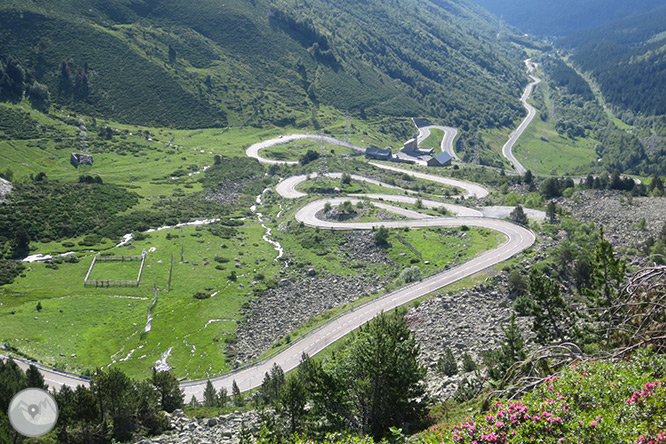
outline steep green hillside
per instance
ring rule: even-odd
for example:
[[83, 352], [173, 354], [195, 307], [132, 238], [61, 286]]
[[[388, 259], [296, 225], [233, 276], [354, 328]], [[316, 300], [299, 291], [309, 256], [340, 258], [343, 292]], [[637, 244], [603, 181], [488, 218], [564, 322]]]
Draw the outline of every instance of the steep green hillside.
[[640, 113], [648, 115], [666, 115], [666, 7], [651, 13], [620, 21], [592, 30], [581, 32], [560, 41], [561, 46], [574, 49], [573, 61], [584, 71], [590, 73], [597, 81], [606, 100], [616, 106], [634, 113]]
[[601, 25], [607, 22], [632, 15], [642, 13], [663, 6], [663, 0], [634, 0], [630, 2], [623, 0], [560, 0], [556, 1], [544, 0], [474, 0], [479, 4], [495, 14], [503, 20], [529, 33], [543, 36], [564, 35], [583, 29]]
[[6, 62], [11, 58], [26, 71], [26, 88], [36, 81], [47, 86], [52, 101], [88, 115], [153, 126], [208, 127], [270, 122], [282, 125], [313, 126], [313, 111], [320, 103], [362, 116], [402, 116], [425, 115], [442, 118], [456, 126], [466, 120], [482, 126], [506, 125], [523, 113], [515, 99], [526, 80], [520, 68], [520, 51], [507, 41], [497, 40], [492, 17], [467, 0], [398, 1], [258, 0], [184, 2], [180, 0], [111, 0], [94, 4], [73, 0], [59, 2], [18, 0], [0, 7], [0, 56]]

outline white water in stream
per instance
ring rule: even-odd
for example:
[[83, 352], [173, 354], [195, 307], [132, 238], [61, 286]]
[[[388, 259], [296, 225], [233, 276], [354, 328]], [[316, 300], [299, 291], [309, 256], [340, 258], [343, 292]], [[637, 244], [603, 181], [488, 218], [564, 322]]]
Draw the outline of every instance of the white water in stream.
[[[269, 228], [264, 224], [263, 213], [258, 212], [257, 215], [258, 219], [261, 223], [261, 226], [266, 230], [266, 234], [261, 238], [266, 242], [271, 244], [276, 248], [274, 248], [278, 253], [277, 257], [274, 260], [276, 261], [284, 255], [284, 251], [280, 243], [269, 238], [271, 235], [271, 228]], [[256, 197], [256, 204], [251, 206], [250, 209], [255, 214], [258, 205], [261, 205], [262, 201], [261, 196], [270, 189], [266, 188], [263, 192]]]

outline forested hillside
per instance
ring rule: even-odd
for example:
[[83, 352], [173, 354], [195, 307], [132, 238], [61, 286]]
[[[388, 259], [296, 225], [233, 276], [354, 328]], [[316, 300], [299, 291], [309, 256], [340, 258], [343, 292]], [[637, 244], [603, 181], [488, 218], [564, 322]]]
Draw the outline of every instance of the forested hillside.
[[583, 2], [575, 0], [561, 0], [557, 1], [539, 0], [474, 0], [479, 4], [507, 22], [531, 34], [542, 36], [565, 35], [579, 30], [601, 25], [610, 21], [652, 10], [664, 5], [661, 0], [634, 0], [630, 2], [622, 0], [587, 0]]
[[599, 84], [605, 99], [615, 106], [635, 114], [656, 115], [666, 114], [666, 7], [647, 14], [613, 23], [596, 29], [581, 32], [559, 41], [560, 45], [569, 49], [574, 49], [573, 61], [582, 71], [590, 73]]
[[[515, 99], [526, 80], [521, 72], [520, 51], [507, 41], [497, 40], [494, 18], [468, 0], [365, 2], [318, 0], [260, 0], [184, 2], [174, 0], [108, 1], [93, 5], [75, 0], [56, 3], [39, 0], [14, 2], [0, 6], [0, 37], [3, 98], [16, 101], [24, 92], [37, 102], [51, 101], [89, 115], [146, 125], [194, 128], [266, 122], [304, 126], [311, 125], [312, 109], [322, 104], [363, 116], [403, 116], [424, 115], [441, 118], [457, 126], [464, 120], [484, 126], [507, 125], [523, 113]], [[20, 72], [5, 69], [15, 65]]]

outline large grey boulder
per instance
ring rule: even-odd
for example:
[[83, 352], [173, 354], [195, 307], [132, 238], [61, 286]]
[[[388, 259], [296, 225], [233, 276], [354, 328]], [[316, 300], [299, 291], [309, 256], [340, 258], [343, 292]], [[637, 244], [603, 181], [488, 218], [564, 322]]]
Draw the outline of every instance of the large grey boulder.
[[0, 178], [0, 201], [1, 203], [5, 199], [7, 194], [12, 190], [13, 186], [12, 186], [11, 182], [8, 181], [2, 178]]
[[70, 162], [74, 167], [78, 167], [80, 165], [88, 165], [93, 166], [93, 156], [89, 154], [79, 153], [71, 153]]

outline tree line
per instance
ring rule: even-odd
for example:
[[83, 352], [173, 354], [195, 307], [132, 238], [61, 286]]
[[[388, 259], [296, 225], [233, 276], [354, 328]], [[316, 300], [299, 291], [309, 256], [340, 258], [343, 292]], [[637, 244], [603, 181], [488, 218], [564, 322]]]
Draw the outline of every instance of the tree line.
[[[223, 388], [216, 392], [209, 380], [201, 401], [190, 399], [190, 406], [221, 409], [227, 407], [238, 408], [250, 405], [259, 410], [262, 419], [260, 429], [255, 431], [257, 438], [266, 442], [283, 442], [298, 433], [313, 437], [322, 437], [329, 432], [343, 432], [369, 435], [378, 440], [391, 435], [391, 426], [416, 431], [423, 428], [426, 402], [422, 380], [426, 370], [417, 361], [419, 347], [407, 326], [403, 311], [399, 310], [386, 314], [381, 314], [358, 330], [328, 359], [323, 361], [303, 355], [299, 367], [287, 375], [276, 364], [265, 376], [260, 388], [250, 395], [242, 394], [234, 380], [230, 394]], [[184, 407], [183, 393], [172, 373], [153, 370], [152, 375], [144, 381], [133, 380], [115, 367], [108, 370], [98, 369], [91, 375], [89, 387], [79, 386], [74, 390], [66, 386], [53, 393], [59, 407], [59, 419], [51, 435], [61, 443], [82, 444], [128, 441], [136, 437], [160, 434], [171, 426], [165, 414]], [[33, 365], [24, 373], [12, 359], [0, 364], [0, 441], [5, 442], [24, 442], [10, 428], [6, 414], [9, 402], [14, 394], [27, 387], [46, 388], [42, 375]]]
[[[58, 405], [59, 416], [53, 431], [48, 435], [63, 444], [99, 444], [123, 441], [128, 441], [134, 437], [159, 434], [171, 427], [165, 412], [170, 412], [183, 407], [183, 396], [177, 381], [171, 373], [153, 371], [152, 376], [143, 381], [133, 380], [118, 369], [112, 368], [107, 371], [98, 368], [91, 377], [88, 388], [81, 385], [73, 389], [67, 386], [51, 391]], [[11, 358], [4, 362], [0, 362], [0, 442], [22, 443], [27, 440], [11, 428], [7, 415], [9, 404], [13, 396], [21, 390], [31, 387], [48, 390], [42, 375], [33, 364], [24, 372]]]

